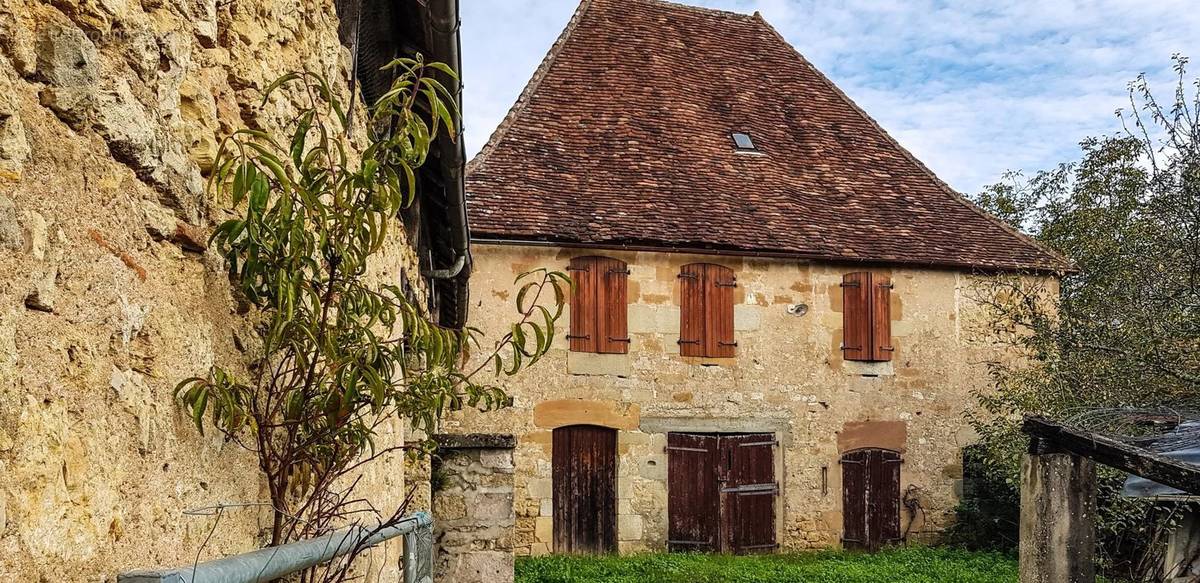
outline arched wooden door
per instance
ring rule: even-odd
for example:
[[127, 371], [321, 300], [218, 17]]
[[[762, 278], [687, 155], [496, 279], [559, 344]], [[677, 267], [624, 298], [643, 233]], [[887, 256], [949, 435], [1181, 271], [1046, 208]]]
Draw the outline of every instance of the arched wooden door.
[[861, 449], [845, 453], [840, 460], [842, 470], [843, 508], [844, 529], [842, 539], [843, 547], [874, 552], [883, 546], [900, 540], [900, 471], [901, 457], [898, 452], [882, 449]]
[[557, 428], [553, 432], [552, 474], [553, 486], [553, 529], [554, 553], [607, 553], [616, 551], [617, 481], [617, 432], [613, 429], [588, 425], [576, 425]]

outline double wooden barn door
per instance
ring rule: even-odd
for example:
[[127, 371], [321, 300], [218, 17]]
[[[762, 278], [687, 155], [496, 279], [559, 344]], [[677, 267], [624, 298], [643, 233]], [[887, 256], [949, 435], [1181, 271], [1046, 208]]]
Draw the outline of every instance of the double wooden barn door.
[[844, 527], [842, 541], [844, 547], [875, 552], [883, 546], [900, 540], [900, 474], [901, 456], [898, 452], [882, 449], [860, 449], [845, 454], [841, 457], [843, 497], [843, 515]]
[[775, 505], [778, 489], [774, 476], [774, 435], [767, 433], [727, 435], [670, 433], [668, 437], [668, 547], [674, 551], [751, 552], [775, 549]]
[[554, 553], [607, 553], [616, 551], [616, 526], [617, 504], [616, 499], [617, 434], [615, 429], [586, 425], [560, 427], [553, 431], [552, 468], [553, 496], [553, 533]]

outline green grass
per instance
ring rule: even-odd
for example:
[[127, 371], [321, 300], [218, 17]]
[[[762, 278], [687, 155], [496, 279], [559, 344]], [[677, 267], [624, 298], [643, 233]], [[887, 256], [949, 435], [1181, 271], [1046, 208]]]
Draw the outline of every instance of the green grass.
[[740, 556], [687, 554], [644, 554], [625, 556], [588, 557], [568, 556], [522, 557], [517, 560], [516, 583], [878, 583], [1012, 583], [1017, 581], [1017, 563], [1015, 557], [996, 553], [982, 553], [933, 548], [907, 547], [873, 555], [834, 551], [771, 555]]

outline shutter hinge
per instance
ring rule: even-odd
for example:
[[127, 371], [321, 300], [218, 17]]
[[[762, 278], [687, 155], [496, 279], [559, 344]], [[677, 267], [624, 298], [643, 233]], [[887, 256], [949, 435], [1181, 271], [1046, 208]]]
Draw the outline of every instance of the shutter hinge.
[[843, 344], [840, 348], [844, 351], [845, 350], [862, 350], [862, 347], [858, 346], [850, 347], [852, 346], [847, 346]]
[[629, 275], [630, 271], [627, 269], [620, 269], [612, 268], [606, 271], [609, 274], [620, 274]]
[[586, 272], [590, 271], [590, 267], [582, 267], [568, 266], [566, 271], [579, 271]]
[[738, 344], [737, 341], [729, 342], [725, 342], [721, 341], [717, 343], [721, 346], [731, 346], [735, 347], [739, 345]]
[[886, 283], [883, 283], [877, 284], [877, 287], [883, 287], [891, 289], [894, 288], [894, 284], [890, 282]]
[[700, 277], [696, 274], [686, 273], [681, 273], [676, 277], [680, 278], [697, 279]]
[[615, 337], [608, 337], [608, 341], [611, 342], [621, 342], [628, 343], [630, 342], [630, 338], [626, 337], [621, 338]]
[[895, 350], [894, 347], [888, 346], [882, 346], [884, 347], [879, 347], [880, 350], [892, 352]]
[[568, 340], [575, 339], [590, 339], [590, 335], [573, 335], [569, 334], [565, 336]]
[[860, 283], [858, 282], [842, 282], [839, 287], [860, 287]]
[[699, 344], [702, 342], [699, 340], [687, 340], [679, 339], [678, 341], [677, 339], [677, 344]]
[[735, 280], [734, 282], [724, 283], [726, 282], [719, 282], [715, 283], [716, 287], [722, 287], [737, 288], [737, 284]]

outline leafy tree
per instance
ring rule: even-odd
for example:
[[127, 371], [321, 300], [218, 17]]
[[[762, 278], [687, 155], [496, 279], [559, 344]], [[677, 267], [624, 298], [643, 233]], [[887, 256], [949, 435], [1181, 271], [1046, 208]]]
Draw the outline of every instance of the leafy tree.
[[[1193, 409], [1200, 385], [1200, 118], [1200, 81], [1187, 82], [1185, 57], [1173, 57], [1177, 83], [1171, 102], [1163, 106], [1153, 95], [1143, 74], [1129, 86], [1131, 108], [1116, 112], [1124, 130], [1117, 135], [1082, 141], [1082, 158], [1028, 178], [1013, 173], [975, 198], [979, 204], [1067, 257], [1077, 269], [1061, 278], [1061, 293], [1046, 279], [1024, 276], [993, 278], [980, 285], [975, 294], [988, 310], [990, 332], [1024, 359], [990, 365], [996, 387], [979, 395], [982, 412], [973, 416], [993, 468], [1015, 487], [1020, 456], [1027, 442], [1015, 428], [1021, 413], [1038, 413], [1069, 420], [1090, 409], [1131, 407]], [[1128, 576], [1142, 576], [1150, 567], [1151, 542], [1162, 525], [1148, 505], [1118, 496], [1123, 476], [1107, 471], [1101, 479], [1101, 554], [1110, 568], [1118, 568]]]
[[364, 149], [356, 151], [347, 140], [347, 110], [324, 77], [308, 72], [286, 74], [265, 89], [264, 103], [276, 92], [290, 92], [305, 104], [282, 133], [286, 141], [260, 130], [240, 129], [222, 141], [209, 187], [235, 207], [238, 216], [216, 227], [210, 242], [224, 259], [237, 293], [251, 306], [249, 317], [257, 340], [245, 371], [216, 366], [207, 377], [186, 379], [176, 389], [198, 428], [212, 427], [255, 454], [269, 490], [273, 518], [270, 546], [329, 532], [365, 506], [353, 493], [363, 465], [400, 448], [419, 455], [423, 445], [377, 447], [376, 431], [391, 420], [405, 421], [428, 436], [446, 411], [468, 406], [485, 410], [503, 406], [507, 398], [499, 387], [478, 379], [488, 373], [513, 374], [537, 361], [551, 346], [570, 280], [563, 273], [541, 270], [522, 275], [516, 301], [519, 321], [497, 342], [482, 368], [465, 369], [479, 331], [447, 329], [434, 324], [408, 282], [379, 281], [368, 270], [387, 242], [398, 213], [417, 196], [416, 172], [442, 130], [453, 136], [454, 100], [435, 74], [454, 75], [446, 65], [417, 59], [399, 59], [388, 65], [398, 73], [391, 89], [370, 108], [369, 126], [375, 131]]

